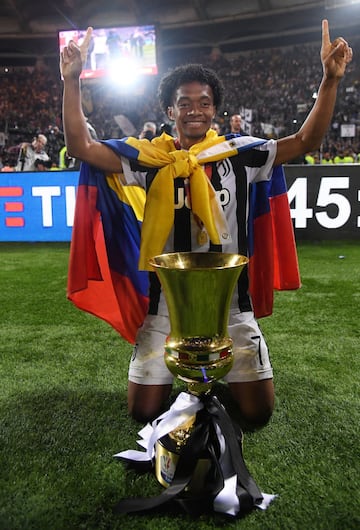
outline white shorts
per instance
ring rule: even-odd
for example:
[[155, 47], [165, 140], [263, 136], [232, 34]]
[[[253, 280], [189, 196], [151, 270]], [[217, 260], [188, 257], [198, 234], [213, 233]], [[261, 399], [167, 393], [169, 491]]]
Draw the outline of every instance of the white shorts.
[[[233, 348], [234, 362], [231, 370], [223, 379], [229, 383], [239, 382], [248, 382], [272, 378], [273, 374], [267, 346], [253, 313], [249, 312], [241, 313], [235, 310], [230, 310], [228, 330], [229, 335], [233, 340]], [[153, 315], [147, 315], [143, 325], [138, 331], [129, 369], [129, 380], [134, 383], [146, 385], [163, 385], [172, 383], [173, 378], [164, 361], [164, 345], [170, 330], [169, 320], [167, 316]]]

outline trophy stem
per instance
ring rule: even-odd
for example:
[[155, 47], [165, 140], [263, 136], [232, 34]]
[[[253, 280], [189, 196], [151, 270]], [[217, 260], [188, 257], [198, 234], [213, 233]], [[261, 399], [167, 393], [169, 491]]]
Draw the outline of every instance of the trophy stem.
[[208, 394], [212, 391], [213, 382], [209, 383], [200, 383], [191, 382], [187, 383], [187, 391], [191, 394], [197, 396], [199, 396], [203, 394]]
[[187, 384], [188, 392], [194, 395], [199, 396], [210, 392], [213, 384], [217, 380], [223, 377], [231, 369], [233, 362], [232, 343], [232, 339], [227, 336], [221, 337], [217, 336], [211, 337], [197, 337], [176, 339], [170, 335], [165, 344], [165, 352], [164, 357], [166, 366], [173, 375]]

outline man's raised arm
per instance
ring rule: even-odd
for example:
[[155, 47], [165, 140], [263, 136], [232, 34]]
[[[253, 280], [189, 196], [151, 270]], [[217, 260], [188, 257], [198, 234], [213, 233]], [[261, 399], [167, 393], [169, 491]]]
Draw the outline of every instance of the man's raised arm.
[[103, 144], [92, 139], [89, 133], [85, 117], [82, 110], [80, 84], [80, 75], [82, 70], [82, 66], [87, 54], [90, 40], [92, 36], [92, 28], [88, 28], [84, 41], [79, 47], [74, 41], [70, 41], [68, 45], [62, 50], [60, 58], [60, 69], [63, 79], [64, 84], [63, 95], [63, 122], [66, 146], [70, 156], [77, 158], [101, 169], [110, 172], [122, 172], [121, 161], [113, 151]]
[[293, 135], [277, 140], [277, 153], [274, 164], [276, 165], [290, 161], [307, 152], [315, 150], [319, 148], [330, 124], [336, 101], [338, 85], [344, 75], [347, 65], [352, 59], [352, 50], [346, 41], [342, 37], [338, 38], [333, 42], [330, 41], [329, 29], [327, 20], [322, 20], [322, 43], [320, 55], [323, 68], [323, 75], [316, 101], [310, 113], [301, 127], [298, 132]]

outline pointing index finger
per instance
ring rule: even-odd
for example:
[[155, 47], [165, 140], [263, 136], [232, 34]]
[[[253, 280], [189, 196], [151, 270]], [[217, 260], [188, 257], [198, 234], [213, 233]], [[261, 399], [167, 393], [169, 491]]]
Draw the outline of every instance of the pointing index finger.
[[322, 20], [322, 41], [323, 45], [329, 45], [331, 44], [329, 30], [329, 26], [328, 21], [329, 20], [326, 19]]
[[87, 57], [88, 51], [89, 46], [92, 35], [93, 29], [92, 27], [88, 27], [83, 41], [79, 46], [80, 50], [81, 58], [83, 65], [85, 62]]
[[82, 49], [88, 50], [86, 49], [88, 48], [92, 35], [93, 29], [92, 27], [88, 27], [83, 41], [80, 47]]

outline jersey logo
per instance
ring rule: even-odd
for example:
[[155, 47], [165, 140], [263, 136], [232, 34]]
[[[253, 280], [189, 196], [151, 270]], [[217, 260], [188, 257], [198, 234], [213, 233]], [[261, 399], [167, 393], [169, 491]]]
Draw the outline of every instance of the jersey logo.
[[[184, 188], [175, 188], [174, 207], [176, 209], [180, 209], [184, 207], [190, 209], [189, 198], [185, 196], [185, 192]], [[223, 188], [220, 190], [216, 190], [216, 194], [221, 205], [223, 207], [229, 204], [230, 200], [230, 193], [227, 188]]]

